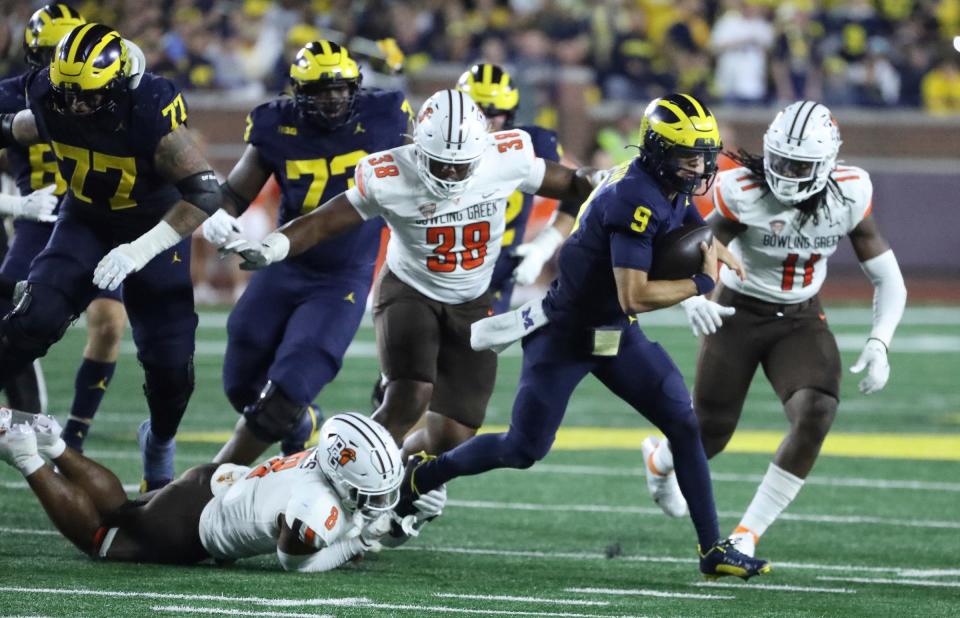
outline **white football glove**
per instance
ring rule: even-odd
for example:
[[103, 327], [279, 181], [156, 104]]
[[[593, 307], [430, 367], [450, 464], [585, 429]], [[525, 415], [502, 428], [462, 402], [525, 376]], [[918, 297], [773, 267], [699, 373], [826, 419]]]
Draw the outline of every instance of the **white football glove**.
[[701, 295], [688, 298], [680, 303], [687, 315], [694, 336], [714, 334], [723, 325], [723, 318], [735, 315], [736, 308], [724, 306], [709, 300]]
[[135, 250], [129, 242], [113, 248], [98, 264], [93, 275], [93, 283], [103, 290], [116, 290], [128, 275], [138, 270]]
[[564, 238], [562, 234], [552, 226], [548, 226], [542, 231], [530, 242], [519, 245], [515, 250], [514, 255], [523, 258], [521, 262], [514, 270], [513, 277], [518, 285], [532, 285], [539, 276], [545, 263], [552, 257], [556, 250], [563, 242]]
[[447, 501], [447, 495], [446, 484], [442, 486], [426, 493], [413, 502], [413, 506], [417, 509], [416, 517], [419, 522], [425, 522], [441, 515], [444, 507]]
[[275, 262], [283, 260], [289, 253], [289, 240], [283, 233], [273, 232], [259, 242], [249, 240], [242, 238], [235, 238], [220, 249], [225, 253], [234, 253], [240, 255], [244, 260], [240, 265], [241, 270], [260, 270]]
[[205, 239], [219, 249], [223, 248], [230, 241], [235, 240], [236, 236], [240, 234], [241, 230], [239, 223], [236, 218], [232, 216], [221, 208], [205, 221], [202, 226], [202, 232]]
[[380, 551], [381, 547], [380, 539], [390, 531], [391, 525], [391, 512], [384, 512], [374, 518], [369, 520], [364, 518], [365, 523], [359, 530], [359, 537], [364, 546], [364, 550], [375, 553]]
[[887, 357], [887, 349], [881, 341], [871, 338], [866, 343], [857, 361], [850, 369], [851, 373], [858, 374], [866, 369], [866, 374], [859, 383], [859, 391], [864, 394], [870, 394], [882, 390], [889, 379], [890, 369]]
[[50, 223], [55, 222], [57, 218], [53, 213], [58, 203], [58, 198], [53, 194], [57, 185], [49, 185], [31, 193], [25, 196], [1, 196], [3, 203], [0, 207], [0, 211], [13, 217], [33, 220]]

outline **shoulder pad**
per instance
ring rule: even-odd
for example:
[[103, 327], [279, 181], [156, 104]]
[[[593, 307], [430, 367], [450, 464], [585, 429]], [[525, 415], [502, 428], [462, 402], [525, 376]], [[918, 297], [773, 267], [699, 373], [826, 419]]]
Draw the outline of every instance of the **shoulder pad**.
[[751, 203], [756, 201], [765, 194], [765, 179], [757, 178], [749, 169], [742, 167], [736, 167], [719, 173], [714, 184], [713, 192], [713, 200], [714, 208], [726, 218], [739, 222], [744, 209]]
[[853, 226], [857, 225], [860, 221], [869, 215], [872, 209], [873, 188], [872, 181], [868, 172], [860, 167], [845, 165], [838, 165], [831, 174], [831, 178], [844, 197], [847, 205], [851, 210], [851, 219]]

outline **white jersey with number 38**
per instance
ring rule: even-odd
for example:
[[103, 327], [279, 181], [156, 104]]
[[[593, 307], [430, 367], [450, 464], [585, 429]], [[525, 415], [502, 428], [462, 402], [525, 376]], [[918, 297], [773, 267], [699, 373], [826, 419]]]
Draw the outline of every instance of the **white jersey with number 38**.
[[254, 468], [225, 464], [218, 467], [210, 481], [215, 496], [206, 506], [201, 514], [199, 530], [201, 542], [210, 555], [217, 559], [236, 559], [275, 552], [280, 528], [280, 515], [296, 513], [296, 522], [290, 527], [303, 542], [318, 548], [329, 545], [352, 527], [351, 513], [344, 511], [342, 504], [320, 469], [314, 448], [285, 457], [277, 455]]
[[346, 192], [347, 198], [365, 220], [382, 215], [391, 230], [386, 259], [387, 266], [399, 279], [428, 297], [444, 303], [457, 304], [476, 299], [488, 289], [500, 248], [505, 226], [506, 198], [516, 190], [533, 194], [542, 184], [545, 171], [545, 161], [535, 157], [531, 140], [527, 132], [517, 129], [490, 134], [490, 144], [470, 179], [466, 191], [458, 197], [445, 199], [432, 194], [418, 177], [416, 146], [412, 144], [377, 153], [361, 161], [355, 169], [355, 186]]
[[798, 230], [799, 211], [794, 207], [782, 204], [766, 189], [763, 180], [755, 177], [746, 168], [740, 167], [722, 172], [718, 175], [713, 194], [715, 211], [747, 227], [730, 243], [730, 248], [742, 261], [747, 271], [747, 281], [741, 281], [729, 268], [723, 267], [720, 277], [724, 285], [741, 293], [773, 303], [792, 304], [807, 300], [818, 292], [826, 276], [828, 259], [835, 251], [840, 241], [870, 214], [872, 206], [872, 186], [868, 173], [861, 168], [850, 166], [839, 166], [830, 174], [843, 194], [842, 199], [827, 187], [827, 212], [820, 211], [816, 223], [811, 216]]

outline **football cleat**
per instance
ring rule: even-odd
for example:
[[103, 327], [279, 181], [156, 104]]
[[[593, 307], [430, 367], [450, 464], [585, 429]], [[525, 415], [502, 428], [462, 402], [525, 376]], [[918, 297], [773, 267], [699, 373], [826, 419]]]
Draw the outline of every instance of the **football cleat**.
[[429, 461], [436, 459], [435, 455], [428, 455], [424, 450], [417, 453], [409, 456], [405, 466], [404, 477], [400, 487], [400, 497], [398, 502], [394, 509], [397, 515], [402, 518], [408, 515], [415, 515], [418, 510], [414, 503], [422, 496], [416, 486], [415, 474], [417, 469]]
[[698, 544], [697, 548], [700, 559], [700, 571], [708, 580], [726, 576], [737, 576], [746, 581], [753, 576], [770, 572], [773, 567], [766, 561], [748, 556], [738, 551], [734, 543], [729, 539], [724, 539], [714, 544], [705, 554]]
[[144, 470], [144, 476], [140, 487], [141, 493], [159, 489], [171, 482], [174, 477], [174, 459], [176, 448], [175, 439], [171, 439], [165, 444], [157, 442], [151, 431], [151, 423], [148, 418], [138, 427], [138, 442], [141, 452]]
[[281, 442], [281, 450], [284, 455], [290, 455], [307, 449], [317, 445], [320, 437], [319, 430], [325, 420], [321, 409], [315, 404], [310, 404], [307, 408], [297, 428]]
[[672, 471], [666, 475], [659, 473], [653, 464], [652, 459], [654, 452], [659, 444], [657, 437], [649, 436], [641, 444], [645, 470], [646, 484], [653, 499], [668, 516], [676, 518], [684, 517], [688, 513], [688, 508], [677, 481], [676, 474]]
[[759, 540], [756, 534], [748, 528], [739, 525], [728, 538], [735, 546], [738, 551], [743, 554], [750, 557], [755, 556], [756, 550], [756, 546]]

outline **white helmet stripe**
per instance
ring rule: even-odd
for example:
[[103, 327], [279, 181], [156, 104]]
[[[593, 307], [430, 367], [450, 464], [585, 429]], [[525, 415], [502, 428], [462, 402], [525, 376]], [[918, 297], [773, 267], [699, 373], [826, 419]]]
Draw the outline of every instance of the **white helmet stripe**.
[[457, 147], [459, 151], [462, 149], [464, 141], [463, 133], [463, 129], [465, 122], [465, 103], [463, 99], [464, 96], [462, 92], [456, 91], [459, 96], [460, 104], [460, 120], [459, 124], [458, 145]]
[[810, 108], [800, 128], [797, 138], [798, 142], [803, 139], [804, 132], [809, 120], [812, 115], [814, 111], [820, 104], [817, 102], [813, 102], [813, 104]]
[[[353, 413], [345, 413], [341, 415], [349, 417], [359, 424], [363, 425], [368, 431], [364, 431], [344, 419], [344, 422], [353, 426], [365, 437], [372, 447], [376, 448], [377, 446], [368, 434], [372, 434], [389, 459], [389, 469], [386, 465], [382, 468], [385, 470], [392, 469], [395, 464], [389, 454], [389, 450], [373, 426], [371, 426], [369, 420], [359, 414]], [[380, 449], [377, 452], [379, 458]]]
[[800, 135], [794, 136], [794, 128], [796, 127], [797, 121], [804, 108], [810, 101], [804, 100], [796, 111], [787, 134], [787, 143], [790, 143], [791, 140], [796, 139], [798, 144], [800, 143], [802, 134]]

